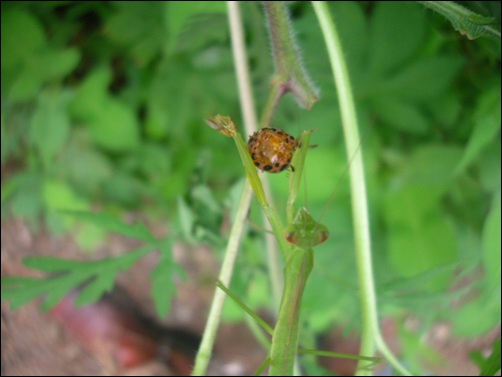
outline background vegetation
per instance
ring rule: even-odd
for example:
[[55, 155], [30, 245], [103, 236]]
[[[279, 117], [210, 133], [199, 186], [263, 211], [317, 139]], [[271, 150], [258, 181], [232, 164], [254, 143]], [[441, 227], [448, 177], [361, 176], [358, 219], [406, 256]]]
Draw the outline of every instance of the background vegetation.
[[[210, 244], [218, 254], [225, 246], [226, 233], [221, 231], [222, 224], [233, 212], [245, 174], [231, 142], [205, 126], [204, 119], [214, 113], [229, 114], [239, 126], [239, 107], [224, 2], [25, 2], [2, 4], [2, 116], [1, 120], [2, 218], [22, 217], [36, 229], [44, 223], [55, 235], [73, 231], [82, 247], [90, 251], [105, 240], [106, 231], [112, 230], [135, 237], [162, 249], [167, 256], [175, 239], [196, 244]], [[380, 311], [398, 322], [411, 314], [420, 320], [420, 329], [412, 334], [400, 327], [406, 360], [418, 369], [420, 335], [438, 320], [450, 323], [456, 336], [475, 337], [500, 324], [500, 41], [484, 38], [470, 40], [457, 33], [446, 20], [414, 3], [341, 3], [330, 4], [345, 48], [362, 128], [362, 146], [368, 183], [375, 268]], [[340, 118], [323, 41], [310, 4], [292, 3], [293, 20], [307, 68], [321, 92], [321, 99], [309, 112], [299, 109], [289, 97], [281, 103], [273, 125], [295, 135], [304, 129], [317, 128], [312, 141], [320, 147], [309, 152], [306, 166], [308, 205], [312, 214], [319, 216], [347, 164], [339, 126]], [[334, 325], [356, 330], [360, 319], [354, 263], [348, 189], [343, 183], [324, 221], [332, 233], [329, 241], [317, 248], [314, 269], [304, 297], [304, 320], [314, 334], [321, 334]], [[243, 244], [231, 289], [253, 307], [270, 306], [262, 233], [251, 228]], [[262, 10], [257, 3], [242, 3], [257, 108], [262, 110], [273, 71]], [[75, 218], [59, 210], [88, 211], [97, 209], [115, 218], [130, 210], [170, 225], [170, 242], [153, 240], [143, 228], [121, 225], [111, 218], [83, 222], [76, 227]], [[286, 174], [270, 176], [277, 206], [284, 209], [287, 192]], [[483, 2], [477, 12], [500, 19], [500, 2]], [[238, 319], [244, 314], [230, 303], [225, 310], [227, 319]], [[254, 205], [249, 218], [261, 224], [260, 209]], [[129, 263], [111, 268], [108, 278]], [[159, 314], [166, 314], [168, 307], [158, 303]], [[168, 292], [157, 292], [157, 300], [163, 301]], [[100, 282], [98, 293], [111, 284]]]

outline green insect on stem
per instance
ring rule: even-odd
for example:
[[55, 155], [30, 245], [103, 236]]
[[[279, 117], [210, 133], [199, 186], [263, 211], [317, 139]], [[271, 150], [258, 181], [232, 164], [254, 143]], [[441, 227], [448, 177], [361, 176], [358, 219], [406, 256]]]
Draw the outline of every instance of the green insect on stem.
[[295, 174], [290, 174], [289, 185], [289, 194], [287, 204], [287, 225], [283, 232], [283, 236], [288, 243], [303, 248], [310, 248], [322, 243], [328, 238], [329, 234], [327, 227], [314, 220], [305, 207], [300, 208], [294, 216], [294, 207], [300, 188], [307, 152], [310, 144], [310, 136], [313, 130], [302, 131], [297, 140], [299, 147], [293, 157], [292, 164], [297, 168]]
[[299, 319], [302, 297], [308, 278], [313, 267], [313, 249], [295, 248], [286, 264], [285, 275], [284, 289], [279, 312], [278, 320], [274, 329], [270, 354], [271, 361], [269, 375], [278, 375], [282, 376], [293, 375], [294, 363], [297, 352], [299, 339]]
[[286, 259], [291, 251], [290, 245], [286, 242], [282, 236], [284, 228], [280, 219], [275, 210], [269, 205], [260, 179], [256, 168], [248, 151], [247, 146], [239, 132], [237, 132], [236, 127], [229, 116], [216, 115], [205, 121], [209, 126], [227, 137], [232, 137], [235, 143], [249, 181], [252, 187], [258, 201], [266, 215], [271, 226], [278, 243], [284, 259]]
[[286, 226], [283, 233], [284, 237], [288, 243], [295, 245], [301, 248], [311, 248], [324, 242], [329, 236], [329, 232], [326, 226], [314, 220], [305, 207], [299, 209], [292, 223]]
[[[357, 355], [335, 352], [324, 350], [305, 349], [299, 348], [296, 353], [328, 357], [343, 358], [355, 360], [363, 360], [371, 362], [368, 367], [370, 367], [379, 362], [380, 358]], [[237, 304], [245, 311], [268, 333], [273, 335], [273, 331], [268, 324], [245, 304], [220, 281], [217, 281], [216, 286], [221, 289]], [[271, 364], [271, 357], [269, 355], [253, 374], [254, 375], [261, 375], [264, 369]], [[277, 366], [277, 373], [282, 373], [282, 367]], [[276, 333], [279, 334], [280, 330]], [[286, 336], [290, 334], [290, 331]]]
[[269, 221], [281, 249], [285, 261], [284, 278], [284, 288], [277, 322], [273, 332], [270, 354], [270, 375], [292, 375], [299, 342], [299, 318], [302, 299], [307, 280], [313, 268], [313, 252], [312, 247], [326, 240], [329, 233], [326, 227], [313, 219], [305, 208], [301, 208], [295, 216], [294, 207], [301, 184], [301, 178], [312, 131], [303, 131], [297, 139], [299, 145], [293, 157], [292, 164], [295, 168], [294, 172], [290, 173], [289, 186], [289, 193], [286, 216], [288, 225], [284, 228], [276, 212], [267, 202], [262, 185], [255, 166], [244, 141], [230, 118], [218, 115], [207, 122], [210, 126], [226, 136], [232, 137], [236, 145], [248, 178], [257, 198]]

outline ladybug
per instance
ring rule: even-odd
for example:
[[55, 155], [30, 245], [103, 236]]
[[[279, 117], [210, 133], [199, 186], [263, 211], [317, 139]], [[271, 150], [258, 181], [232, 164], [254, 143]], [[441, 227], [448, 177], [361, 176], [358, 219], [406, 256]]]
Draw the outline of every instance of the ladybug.
[[[256, 167], [263, 171], [271, 173], [278, 173], [283, 171], [289, 167], [292, 159], [293, 153], [298, 147], [297, 143], [293, 136], [279, 129], [273, 128], [262, 128], [251, 136], [248, 141], [247, 148]], [[295, 170], [291, 165], [293, 172]]]

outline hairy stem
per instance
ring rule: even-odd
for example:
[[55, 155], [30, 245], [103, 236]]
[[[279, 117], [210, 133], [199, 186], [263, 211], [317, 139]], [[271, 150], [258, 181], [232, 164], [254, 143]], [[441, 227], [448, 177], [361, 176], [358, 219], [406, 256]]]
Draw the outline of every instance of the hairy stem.
[[290, 91], [297, 103], [302, 108], [309, 109], [318, 98], [318, 90], [313, 85], [303, 65], [290, 23], [290, 15], [285, 1], [263, 1], [264, 8], [267, 19], [267, 26], [268, 26], [276, 72], [273, 80], [272, 85], [277, 87], [277, 91], [281, 95], [286, 92]]

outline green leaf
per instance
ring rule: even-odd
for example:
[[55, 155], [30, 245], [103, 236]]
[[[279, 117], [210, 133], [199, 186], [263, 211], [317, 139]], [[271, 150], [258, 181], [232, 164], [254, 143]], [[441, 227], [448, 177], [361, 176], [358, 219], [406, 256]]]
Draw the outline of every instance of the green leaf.
[[85, 222], [87, 222], [107, 231], [117, 233], [136, 239], [151, 243], [156, 243], [155, 237], [150, 232], [143, 223], [138, 222], [133, 225], [126, 224], [118, 220], [103, 213], [97, 213], [77, 211], [61, 211], [65, 214], [70, 215], [76, 219]]
[[44, 70], [42, 79], [45, 80], [61, 78], [72, 72], [76, 67], [80, 58], [79, 50], [75, 48], [69, 48], [67, 49], [47, 52], [44, 56], [39, 57], [37, 63], [42, 64], [45, 69]]
[[441, 14], [449, 20], [455, 29], [461, 34], [466, 36], [470, 39], [474, 39], [483, 36], [487, 36], [500, 42], [500, 32], [493, 27], [487, 25], [494, 23], [495, 19], [479, 15], [473, 12], [459, 4], [451, 1], [420, 1], [421, 4]]
[[[77, 133], [70, 140], [66, 147], [61, 151], [60, 156], [56, 161], [56, 168], [58, 172], [76, 187], [78, 187], [81, 193], [89, 195], [95, 195], [103, 185], [106, 185], [107, 180], [111, 179], [114, 169], [112, 159], [103, 152], [92, 146], [88, 141], [88, 135]], [[92, 169], [88, 168], [92, 165]]]
[[2, 277], [1, 279], [2, 289], [6, 288], [10, 288], [26, 284], [28, 284], [34, 281], [38, 281], [41, 279], [35, 278], [25, 277], [13, 276], [10, 276], [6, 277]]
[[[339, 32], [346, 55], [348, 68], [352, 72], [361, 72], [363, 67], [366, 67], [368, 63], [366, 57], [370, 35], [368, 31], [368, 25], [363, 10], [359, 3], [353, 2], [344, 2], [332, 2], [328, 3], [333, 7], [333, 13], [336, 18], [337, 28]], [[351, 80], [358, 80], [359, 74], [357, 75], [351, 75]], [[313, 45], [310, 48], [314, 49], [318, 47]], [[310, 46], [306, 46], [306, 51]], [[304, 54], [308, 57], [310, 54]], [[312, 50], [311, 54], [315, 53]]]
[[483, 241], [483, 262], [485, 274], [486, 288], [487, 290], [500, 289], [501, 281], [501, 201], [500, 190], [494, 194], [490, 211], [485, 221], [482, 237]]
[[476, 164], [476, 169], [479, 169], [479, 178], [480, 188], [489, 192], [495, 192], [500, 190], [501, 174], [501, 148], [500, 137], [495, 142], [485, 147], [482, 153], [478, 157]]
[[169, 153], [167, 153], [164, 145], [160, 145], [149, 143], [142, 143], [138, 149], [137, 158], [139, 161], [141, 171], [147, 175], [153, 177], [158, 178], [168, 175], [172, 164]]
[[428, 344], [423, 341], [423, 335], [418, 331], [411, 331], [401, 322], [397, 321], [396, 325], [402, 349], [402, 356], [401, 357], [405, 359], [408, 369], [414, 371], [421, 371], [424, 363], [431, 365], [440, 365], [444, 358], [439, 352], [435, 350]]
[[1, 50], [2, 60], [1, 58], [2, 69], [15, 68], [16, 65], [24, 63], [27, 59], [31, 59], [35, 53], [46, 47], [46, 37], [42, 25], [30, 14], [24, 11], [11, 9], [7, 11], [2, 11], [1, 20]]
[[[229, 32], [228, 28], [221, 27], [222, 24], [226, 24], [228, 21], [226, 12], [217, 12], [213, 14], [208, 13], [200, 14], [196, 14], [187, 20], [186, 24], [182, 28], [175, 43], [176, 53], [190, 53], [194, 54], [193, 64], [195, 68], [206, 69], [217, 68], [222, 62], [222, 58], [228, 57], [226, 50], [220, 50], [222, 45], [226, 44], [229, 38]], [[228, 88], [224, 84], [222, 89], [228, 93]], [[219, 80], [221, 80], [221, 75], [218, 74]], [[219, 88], [207, 88], [210, 90]], [[213, 77], [206, 77], [211, 80]], [[218, 51], [218, 55], [214, 53]]]
[[42, 295], [52, 294], [53, 299], [65, 292], [69, 292], [72, 288], [83, 282], [87, 278], [81, 274], [72, 274], [71, 276], [63, 275], [47, 279], [32, 279], [26, 280], [23, 284], [19, 284], [15, 286], [4, 286], [2, 283], [2, 300], [10, 301], [12, 309], [17, 309], [38, 297]]
[[[34, 220], [39, 216], [43, 206], [43, 189], [44, 179], [41, 173], [37, 171], [24, 171], [12, 177], [9, 182], [12, 186], [11, 208], [14, 215], [29, 219]], [[2, 186], [2, 191], [4, 190], [4, 186]]]
[[425, 30], [425, 24], [422, 10], [416, 4], [403, 2], [377, 2], [375, 8], [370, 27], [369, 34], [371, 37], [368, 54], [369, 59], [368, 68], [373, 74], [385, 73], [397, 68], [408, 60], [423, 42]]
[[41, 310], [45, 312], [51, 309], [59, 303], [65, 296], [69, 294], [73, 287], [75, 287], [83, 283], [86, 280], [82, 277], [76, 278], [66, 279], [60, 282], [56, 285], [52, 287], [52, 289], [47, 292], [47, 295], [41, 306]]
[[112, 152], [124, 152], [129, 151], [137, 147], [140, 141], [139, 134], [139, 125], [134, 110], [126, 104], [114, 99], [108, 98], [102, 105], [89, 123], [91, 134], [98, 145]]
[[412, 63], [405, 68], [387, 77], [383, 78], [376, 90], [379, 95], [386, 95], [403, 100], [414, 101], [429, 101], [433, 98], [438, 96], [451, 86], [453, 80], [460, 70], [464, 62], [462, 57], [458, 56], [433, 56]]
[[155, 140], [160, 139], [168, 135], [169, 128], [168, 130], [169, 120], [168, 113], [165, 108], [160, 102], [163, 102], [153, 95], [151, 99], [147, 105], [147, 117], [145, 127], [147, 134], [151, 139]]
[[145, 184], [139, 177], [135, 176], [133, 172], [125, 171], [123, 168], [115, 171], [111, 179], [107, 180], [103, 188], [104, 199], [121, 204], [127, 207], [132, 206], [137, 206], [146, 192]]
[[66, 109], [69, 100], [68, 96], [57, 92], [42, 92], [38, 97], [38, 104], [30, 123], [29, 136], [30, 143], [36, 148], [40, 155], [43, 163], [46, 169], [50, 167], [53, 163], [54, 158], [66, 142], [69, 134], [70, 124]]
[[12, 85], [10, 88], [8, 99], [14, 103], [25, 102], [34, 99], [36, 95], [39, 91], [42, 85], [42, 84], [36, 71], [25, 71], [20, 74], [16, 76], [13, 75], [13, 80]]
[[451, 319], [455, 335], [465, 337], [476, 337], [487, 333], [500, 323], [501, 313], [501, 307], [500, 298], [501, 296], [500, 283], [499, 286], [488, 291], [484, 290], [475, 298], [460, 308], [456, 309], [455, 314]]
[[195, 15], [213, 13], [226, 13], [226, 4], [222, 1], [201, 2], [197, 1], [177, 1], [173, 2], [169, 2], [165, 11], [165, 21], [169, 29], [167, 45], [169, 52], [173, 52], [177, 45], [179, 37], [190, 19]]
[[198, 185], [193, 188], [191, 193], [194, 200], [196, 200], [202, 204], [204, 208], [212, 212], [219, 213], [221, 208], [219, 204], [214, 197], [213, 193], [208, 186], [204, 185]]
[[456, 129], [459, 123], [460, 118], [464, 109], [461, 100], [460, 92], [456, 91], [446, 91], [443, 95], [434, 98], [434, 102], [428, 103], [427, 106], [431, 112], [431, 116], [435, 123], [439, 124], [446, 129], [451, 130]]
[[453, 173], [453, 169], [462, 154], [462, 150], [458, 147], [431, 143], [417, 148], [406, 162], [401, 176], [396, 176], [395, 180], [402, 180], [415, 186], [420, 185], [425, 185], [431, 188], [436, 186], [439, 195], [446, 191], [449, 187], [454, 177]]
[[455, 169], [455, 173], [459, 173], [472, 163], [482, 150], [488, 146], [493, 141], [501, 126], [501, 109], [500, 104], [501, 100], [500, 89], [499, 85], [497, 89], [485, 93], [480, 99], [474, 114], [474, 128], [469, 140], [465, 153]]
[[492, 376], [496, 374], [500, 371], [501, 367], [501, 341], [500, 337], [494, 341], [492, 345], [492, 351], [490, 356], [485, 358], [479, 351], [474, 352], [469, 355], [471, 359], [480, 369], [480, 376]]
[[86, 123], [89, 127], [92, 136], [96, 143], [102, 147], [114, 152], [125, 152], [136, 148], [140, 141], [139, 134], [139, 126], [134, 109], [130, 106], [108, 95], [107, 88], [111, 78], [111, 73], [108, 67], [102, 67], [97, 69], [90, 75], [86, 79], [77, 92], [75, 98], [70, 107], [72, 114]]
[[75, 299], [75, 304], [78, 308], [89, 304], [98, 301], [104, 293], [110, 292], [113, 288], [118, 270], [105, 274], [100, 274], [93, 280], [84, 287], [80, 292], [76, 300]]
[[420, 110], [415, 106], [390, 97], [386, 97], [376, 101], [375, 107], [382, 118], [382, 121], [387, 123], [392, 126], [398, 131], [404, 131], [419, 135], [423, 135], [427, 133], [430, 127], [428, 121]]
[[87, 200], [81, 197], [66, 183], [53, 179], [44, 181], [43, 188], [44, 200], [47, 208], [51, 210], [85, 210], [89, 208]]
[[[388, 237], [389, 253], [389, 262], [400, 276], [413, 276], [428, 270], [453, 262], [457, 255], [457, 249], [453, 229], [449, 221], [438, 211], [432, 210], [425, 214], [415, 210], [420, 204], [420, 196], [410, 196], [406, 201], [397, 199], [394, 205], [401, 206], [402, 211], [406, 213], [409, 221], [396, 222], [391, 224]], [[444, 287], [448, 282], [440, 277], [431, 281], [429, 287], [434, 288]]]
[[57, 272], [70, 270], [80, 266], [82, 262], [62, 259], [54, 257], [30, 257], [23, 259], [23, 264], [28, 267], [40, 270], [46, 272]]
[[36, 19], [29, 14], [19, 10], [10, 10], [2, 14], [2, 77], [7, 77], [6, 81], [1, 83], [3, 90], [8, 93], [9, 100], [15, 103], [27, 101], [33, 99], [43, 84], [50, 80], [59, 79], [66, 75], [76, 67], [80, 56], [79, 51], [75, 48], [56, 50], [50, 48], [47, 44], [43, 28]]
[[[388, 253], [389, 262], [399, 275], [409, 277], [454, 262], [457, 255], [457, 247], [452, 225], [438, 206], [439, 200], [452, 183], [452, 169], [459, 157], [461, 152], [458, 148], [433, 145], [429, 145], [416, 150], [405, 164], [405, 168], [401, 175], [396, 176], [393, 185], [395, 189], [390, 191], [385, 204], [385, 217], [389, 232], [387, 238], [389, 248]], [[436, 289], [442, 287], [447, 283], [446, 279], [449, 273], [431, 280], [429, 287]]]
[[77, 227], [77, 232], [75, 235], [75, 240], [78, 246], [84, 251], [88, 252], [92, 252], [96, 251], [98, 247], [105, 244], [107, 235], [105, 230], [96, 226], [92, 224], [82, 224]]
[[120, 256], [91, 262], [57, 261], [54, 257], [42, 258], [29, 258], [25, 264], [35, 268], [39, 267], [43, 271], [55, 271], [59, 274], [43, 279], [38, 279], [10, 277], [2, 280], [2, 300], [9, 300], [13, 309], [19, 308], [39, 296], [46, 295], [46, 299], [42, 305], [42, 310], [47, 310], [53, 307], [73, 289], [90, 279], [94, 279], [87, 290], [84, 289], [83, 297], [79, 301], [80, 305], [98, 299], [100, 294], [109, 289], [113, 284], [115, 277], [119, 271], [128, 269], [140, 258], [151, 251], [152, 247], [148, 246], [130, 252]]
[[193, 240], [193, 231], [195, 220], [194, 214], [192, 210], [186, 203], [182, 197], [178, 197], [178, 210], [181, 228], [183, 234], [186, 240]]
[[99, 114], [102, 111], [103, 103], [108, 99], [107, 88], [111, 80], [112, 74], [108, 67], [98, 67], [88, 75], [78, 88], [75, 96], [70, 106], [70, 111], [73, 116], [80, 120], [87, 122], [91, 120]]
[[20, 67], [21, 71], [17, 74], [8, 73], [12, 76], [12, 81], [8, 95], [9, 100], [15, 103], [25, 102], [34, 99], [36, 95], [40, 90], [42, 85], [42, 81], [41, 79], [43, 67], [41, 66], [32, 66], [34, 65], [33, 61], [24, 65], [28, 67]]
[[169, 312], [172, 300], [176, 294], [175, 275], [183, 276], [184, 272], [179, 265], [175, 263], [172, 250], [173, 242], [171, 241], [167, 241], [162, 244], [161, 251], [161, 258], [151, 275], [152, 284], [152, 288], [151, 292], [157, 315], [161, 318], [165, 318]]
[[104, 30], [112, 39], [128, 46], [133, 57], [140, 66], [144, 66], [150, 62], [155, 56], [164, 51], [164, 41], [166, 37], [166, 30], [164, 16], [167, 3], [161, 2], [147, 2], [136, 1], [132, 2], [122, 2], [112, 3], [117, 10], [109, 19]]

